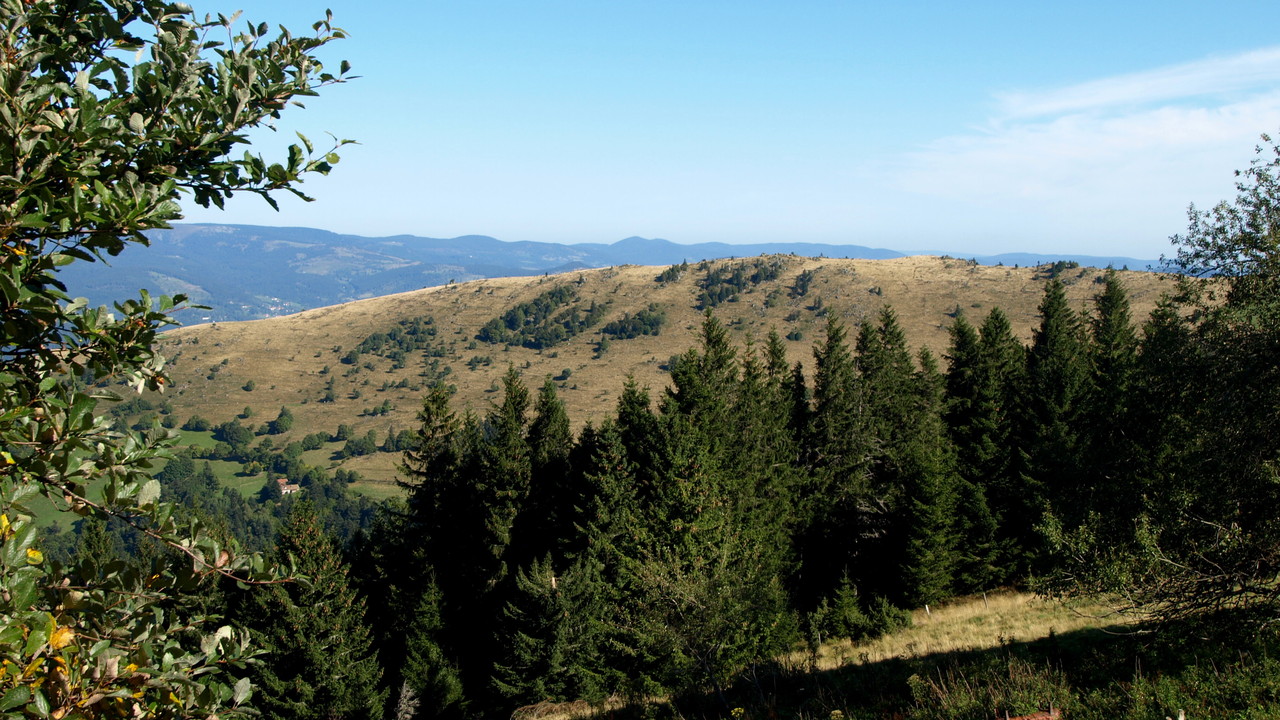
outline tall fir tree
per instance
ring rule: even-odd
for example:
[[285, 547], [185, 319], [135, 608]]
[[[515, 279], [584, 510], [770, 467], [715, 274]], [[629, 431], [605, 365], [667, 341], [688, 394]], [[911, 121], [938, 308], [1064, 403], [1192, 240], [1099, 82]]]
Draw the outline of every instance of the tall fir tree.
[[483, 540], [488, 547], [490, 569], [488, 583], [490, 589], [509, 572], [512, 531], [516, 518], [526, 503], [531, 482], [532, 458], [526, 435], [530, 400], [528, 391], [514, 367], [509, 367], [503, 379], [503, 402], [486, 417], [484, 442], [479, 448], [476, 489], [485, 513]]
[[1137, 368], [1130, 412], [1136, 454], [1130, 478], [1118, 487], [1112, 526], [1128, 530], [1110, 541], [1121, 543], [1133, 539], [1134, 520], [1146, 511], [1169, 516], [1169, 504], [1186, 502], [1186, 494], [1166, 492], [1175, 486], [1197, 445], [1197, 420], [1202, 410], [1203, 384], [1196, 379], [1212, 371], [1196, 348], [1195, 325], [1182, 302], [1173, 297], [1166, 297], [1160, 302], [1144, 324], [1138, 351]]
[[783, 386], [788, 381], [791, 367], [788, 361], [785, 343], [775, 327], [771, 329], [766, 339], [763, 366], [770, 383], [776, 386]]
[[585, 699], [599, 703], [607, 696], [602, 679], [607, 676], [596, 633], [602, 616], [599, 567], [590, 561], [576, 563], [563, 572], [557, 572], [548, 555], [518, 571], [499, 621], [501, 641], [493, 679], [493, 689], [514, 703], [527, 704], [549, 701], [558, 702]]
[[[853, 485], [850, 489], [855, 494], [864, 490], [869, 452], [867, 445], [865, 401], [856, 365], [847, 341], [847, 329], [832, 315], [828, 315], [825, 342], [814, 349], [814, 368], [813, 409], [809, 425], [808, 452], [818, 483], [824, 485], [840, 482]], [[819, 487], [819, 494], [825, 494], [825, 488]]]
[[510, 367], [503, 379], [503, 400], [482, 421], [469, 414], [460, 422], [448, 408], [448, 393], [438, 387], [425, 398], [414, 448], [405, 453], [404, 468], [409, 489], [406, 539], [420, 549], [425, 563], [417, 571], [417, 588], [426, 593], [429, 584], [439, 592], [438, 608], [440, 620], [431, 640], [463, 684], [463, 702], [481, 712], [492, 709], [486, 703], [493, 699], [489, 684], [498, 641], [493, 622], [502, 609], [504, 592], [516, 566], [511, 540], [515, 522], [527, 502], [531, 479], [531, 459], [527, 436], [529, 394], [515, 370]]
[[1015, 507], [1008, 520], [1016, 540], [1025, 553], [1027, 561], [1034, 563], [1044, 560], [1045, 544], [1036, 526], [1050, 510], [1067, 526], [1075, 526], [1093, 491], [1081, 468], [1087, 467], [1088, 441], [1084, 426], [1092, 399], [1092, 376], [1083, 324], [1079, 315], [1069, 307], [1062, 282], [1055, 278], [1047, 283], [1039, 309], [1040, 321], [1028, 353], [1027, 374], [1022, 390], [1019, 415], [1022, 488], [1021, 507]]
[[628, 377], [618, 403], [616, 415], [617, 430], [628, 455], [629, 464], [635, 469], [640, 502], [651, 502], [658, 484], [658, 470], [663, 464], [664, 443], [663, 432], [657, 417], [653, 410], [650, 396], [646, 388], [641, 388], [633, 377]]
[[998, 308], [993, 308], [984, 320], [980, 332], [975, 401], [972, 411], [972, 428], [967, 441], [958, 443], [961, 473], [970, 472], [966, 477], [985, 498], [998, 528], [998, 545], [993, 584], [1007, 583], [1017, 576], [1022, 552], [1016, 519], [1024, 504], [1019, 437], [1016, 429], [1019, 418], [1019, 403], [1027, 368], [1027, 349], [1015, 335], [1008, 317]]
[[732, 476], [758, 478], [759, 486], [749, 490], [778, 508], [777, 515], [790, 515], [792, 502], [791, 494], [795, 480], [799, 449], [789, 429], [789, 417], [776, 411], [780, 407], [785, 407], [786, 397], [782, 380], [786, 378], [785, 366], [781, 375], [771, 374], [755, 355], [753, 346], [748, 343], [740, 364], [740, 378], [733, 394], [730, 413], [732, 437], [727, 449], [725, 467]]
[[1009, 406], [1013, 391], [1007, 369], [1014, 366], [1021, 371], [1023, 348], [1012, 335], [1006, 319], [997, 308], [984, 321], [982, 336], [962, 315], [957, 316], [950, 331], [949, 368], [946, 378], [947, 401], [945, 416], [956, 455], [957, 545], [956, 589], [961, 592], [974, 592], [995, 586], [1003, 579], [998, 514], [989, 498], [1002, 485], [1008, 485], [1008, 474], [1011, 467]]
[[810, 425], [812, 413], [812, 399], [802, 363], [797, 361], [791, 371], [790, 377], [783, 381], [784, 404], [780, 406], [788, 411], [788, 427], [799, 453], [798, 465], [807, 471], [810, 467], [810, 453], [809, 446], [812, 433]]
[[954, 577], [959, 561], [956, 531], [958, 478], [955, 472], [954, 454], [943, 417], [945, 403], [944, 380], [931, 353], [925, 350], [919, 354], [921, 368], [917, 376], [915, 415], [910, 431], [911, 435], [902, 445], [900, 458], [903, 499], [900, 511], [902, 540], [901, 599], [908, 608], [934, 603], [949, 596], [954, 592]]
[[[1138, 337], [1131, 318], [1128, 294], [1115, 269], [1109, 269], [1103, 277], [1104, 288], [1094, 299], [1094, 313], [1090, 320], [1091, 342], [1089, 346], [1094, 387], [1088, 412], [1089, 464], [1091, 493], [1086, 504], [1089, 513], [1099, 518], [1125, 516], [1132, 520], [1142, 509], [1133, 503], [1134, 495], [1130, 487], [1135, 471], [1134, 465], [1138, 451], [1132, 406], [1135, 376], [1138, 366]], [[1117, 513], [1116, 502], [1126, 506]]]
[[792, 383], [793, 426], [798, 415], [807, 414], [803, 453], [808, 468], [796, 491], [798, 519], [794, 539], [798, 569], [793, 580], [801, 609], [814, 610], [823, 599], [835, 593], [846, 576], [853, 572], [853, 565], [862, 548], [860, 544], [859, 512], [869, 493], [869, 461], [871, 450], [863, 391], [844, 325], [833, 315], [828, 315], [825, 341], [814, 349], [814, 378], [812, 411], [804, 407], [804, 383], [798, 367]]
[[341, 554], [324, 531], [310, 505], [306, 501], [295, 503], [279, 537], [274, 556], [291, 559], [306, 581], [275, 584], [249, 589], [250, 595], [238, 604], [238, 618], [269, 651], [252, 672], [258, 689], [254, 702], [271, 717], [293, 720], [319, 720], [333, 718], [382, 718], [385, 692], [379, 688], [381, 671], [365, 619], [365, 603], [352, 586]]
[[[582, 589], [583, 606], [599, 611], [584, 613], [574, 620], [589, 628], [595, 653], [602, 661], [595, 671], [594, 686], [609, 694], [639, 696], [645, 693], [644, 679], [656, 664], [656, 659], [645, 656], [643, 639], [637, 629], [641, 625], [637, 616], [642, 597], [631, 573], [642, 548], [651, 543], [650, 528], [644, 519], [648, 514], [638, 491], [635, 471], [618, 424], [610, 420], [591, 433], [583, 433], [580, 442], [584, 447], [585, 460], [581, 466], [582, 492], [576, 503], [576, 539], [568, 560], [581, 569], [580, 582], [585, 585], [594, 582], [594, 587]], [[624, 413], [624, 401], [620, 399], [618, 413]]]
[[979, 333], [961, 312], [956, 315], [949, 330], [950, 343], [946, 357], [948, 364], [946, 379], [947, 404], [945, 414], [948, 425], [962, 458], [961, 465], [977, 465], [970, 457], [977, 443], [974, 437], [980, 435], [979, 415], [981, 407], [980, 388], [981, 372], [980, 368], [981, 352]]
[[702, 347], [685, 353], [673, 369], [672, 386], [663, 403], [661, 416], [666, 442], [664, 473], [654, 505], [640, 507], [652, 534], [641, 544], [628, 573], [641, 598], [634, 618], [643, 653], [662, 659], [653, 671], [668, 688], [689, 689], [692, 680], [721, 690], [733, 675], [785, 648], [792, 628], [783, 578], [787, 569], [786, 509], [789, 477], [761, 458], [792, 455], [780, 417], [771, 423], [759, 414], [771, 392], [761, 365], [750, 350], [741, 365], [723, 327], [710, 315], [704, 323]]
[[707, 450], [714, 456], [724, 449], [729, 437], [731, 401], [737, 379], [737, 354], [722, 323], [708, 310], [701, 328], [701, 351], [692, 348], [677, 358], [671, 369], [671, 383], [665, 393], [660, 408], [663, 414], [669, 417], [677, 416], [686, 418], [701, 430], [708, 444]]
[[440, 610], [441, 599], [438, 589], [433, 582], [428, 582], [397, 628], [403, 642], [403, 660], [393, 669], [400, 682], [392, 686], [397, 692], [397, 720], [453, 720], [464, 717], [467, 709], [462, 681], [456, 665], [449, 659], [442, 644], [443, 621]]
[[561, 543], [572, 531], [572, 506], [574, 490], [570, 473], [570, 457], [574, 442], [566, 411], [557, 394], [555, 383], [548, 377], [540, 391], [534, 407], [534, 416], [529, 425], [527, 440], [530, 456], [530, 483], [527, 500], [520, 512], [513, 530], [517, 552], [512, 556], [516, 565], [526, 565], [550, 553], [558, 560], [562, 557]]
[[850, 574], [862, 591], [878, 595], [889, 595], [902, 602], [909, 597], [901, 570], [905, 562], [904, 549], [909, 527], [906, 494], [909, 487], [934, 482], [914, 475], [922, 471], [927, 449], [920, 425], [921, 391], [905, 336], [892, 309], [887, 306], [882, 309], [876, 325], [866, 321], [861, 325], [857, 342], [857, 363], [866, 394], [867, 428], [870, 444], [870, 490], [860, 505], [858, 527], [869, 550]]

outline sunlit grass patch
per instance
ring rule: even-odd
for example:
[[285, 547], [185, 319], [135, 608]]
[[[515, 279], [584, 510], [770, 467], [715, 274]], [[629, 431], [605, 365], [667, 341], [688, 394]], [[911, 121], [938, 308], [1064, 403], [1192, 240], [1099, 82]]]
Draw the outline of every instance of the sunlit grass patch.
[[958, 599], [927, 609], [912, 612], [912, 626], [878, 638], [858, 643], [845, 640], [825, 643], [816, 654], [817, 669], [829, 669], [850, 663], [865, 663], [894, 658], [907, 658], [949, 652], [986, 649], [1017, 641], [1027, 641], [1075, 630], [1104, 627], [1122, 622], [1101, 602], [1066, 604], [1025, 592], [1007, 591]]

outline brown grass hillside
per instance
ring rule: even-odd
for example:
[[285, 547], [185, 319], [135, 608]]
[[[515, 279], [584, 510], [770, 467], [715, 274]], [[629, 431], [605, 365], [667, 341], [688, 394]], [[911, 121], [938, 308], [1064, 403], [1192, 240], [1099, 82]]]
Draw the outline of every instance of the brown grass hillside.
[[[517, 369], [534, 391], [549, 377], [571, 374], [557, 384], [575, 425], [600, 420], [610, 413], [628, 375], [658, 394], [666, 384], [665, 361], [695, 344], [701, 319], [696, 300], [709, 270], [758, 261], [778, 263], [778, 277], [754, 286], [713, 310], [740, 343], [762, 342], [772, 328], [796, 339], [786, 342], [791, 361], [811, 365], [813, 343], [821, 341], [827, 312], [851, 325], [874, 318], [884, 304], [893, 305], [912, 345], [944, 354], [952, 315], [959, 309], [977, 325], [992, 307], [1002, 307], [1025, 340], [1030, 338], [1044, 284], [1043, 269], [977, 266], [962, 260], [920, 257], [876, 261], [773, 256], [761, 259], [725, 260], [691, 266], [678, 280], [663, 284], [654, 279], [665, 268], [625, 266], [533, 278], [488, 279], [359, 301], [266, 320], [185, 327], [165, 333], [162, 351], [170, 358], [173, 387], [166, 396], [180, 422], [196, 413], [218, 424], [251, 407], [254, 425], [274, 418], [281, 405], [291, 408], [296, 423], [284, 442], [318, 431], [333, 433], [339, 424], [351, 424], [358, 436], [374, 429], [380, 441], [388, 431], [413, 428], [422, 390], [431, 377], [422, 357], [409, 357], [398, 370], [388, 358], [364, 353], [354, 365], [341, 363], [342, 357], [366, 338], [414, 317], [432, 317], [444, 353], [436, 367], [451, 369], [444, 381], [457, 386], [455, 406], [484, 413], [498, 396], [495, 388], [509, 365]], [[550, 289], [571, 283], [579, 307], [608, 303], [600, 325], [554, 347], [540, 350], [478, 342], [475, 334], [486, 322]], [[613, 341], [603, 356], [595, 357], [599, 326], [653, 305], [661, 307], [667, 318], [660, 335]], [[1152, 273], [1122, 272], [1139, 323], [1169, 284]], [[1095, 282], [1102, 270], [1072, 267], [1060, 275], [1076, 308], [1086, 309], [1101, 286]], [[398, 454], [378, 453], [343, 462], [376, 483], [391, 483]], [[811, 271], [810, 290], [802, 297], [791, 297], [799, 275]], [[385, 404], [392, 408], [384, 415], [361, 417], [362, 411]], [[320, 402], [330, 378], [337, 398], [332, 402]]]

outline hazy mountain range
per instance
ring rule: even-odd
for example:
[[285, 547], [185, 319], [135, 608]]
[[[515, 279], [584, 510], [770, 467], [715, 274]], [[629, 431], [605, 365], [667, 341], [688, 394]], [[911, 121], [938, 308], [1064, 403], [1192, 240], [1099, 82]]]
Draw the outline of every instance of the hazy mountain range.
[[[467, 236], [445, 239], [405, 235], [377, 238], [338, 234], [313, 228], [201, 224], [187, 224], [149, 233], [151, 248], [130, 247], [107, 266], [76, 262], [61, 273], [72, 296], [85, 296], [97, 305], [136, 296], [140, 287], [161, 294], [186, 293], [193, 301], [211, 308], [181, 317], [184, 323], [212, 320], [242, 320], [268, 317], [365, 298], [483, 278], [538, 275], [626, 264], [667, 265], [688, 261], [774, 254], [857, 259], [902, 258], [906, 253], [860, 246], [778, 242], [741, 245], [714, 243], [683, 245], [664, 240], [633, 237], [613, 243], [564, 244], [533, 242], [504, 242], [488, 236]], [[1063, 259], [1089, 266], [1146, 269], [1157, 261], [1122, 257], [1016, 253], [972, 258], [982, 264], [1031, 265]]]

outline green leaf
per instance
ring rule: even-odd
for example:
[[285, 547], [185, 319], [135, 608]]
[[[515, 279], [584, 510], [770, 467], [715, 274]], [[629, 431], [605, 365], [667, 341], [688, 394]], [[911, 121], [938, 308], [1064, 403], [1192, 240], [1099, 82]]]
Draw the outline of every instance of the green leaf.
[[10, 568], [21, 567], [27, 565], [26, 551], [30, 548], [36, 537], [37, 529], [33, 523], [28, 522], [19, 524], [15, 523], [15, 535], [3, 544], [2, 556], [5, 564]]
[[17, 301], [20, 296], [19, 285], [6, 273], [0, 272], [0, 292], [4, 297], [4, 299], [11, 303]]
[[239, 680], [234, 687], [233, 700], [233, 705], [239, 705], [249, 698], [252, 691], [252, 686], [248, 677], [244, 677]]
[[144, 484], [139, 491], [137, 497], [137, 503], [140, 507], [155, 503], [159, 498], [161, 493], [161, 486], [159, 481], [153, 478]]
[[27, 655], [33, 655], [48, 643], [50, 635], [50, 629], [46, 623], [40, 622], [33, 624], [27, 639], [24, 651]]
[[10, 624], [0, 629], [0, 645], [5, 645], [21, 643], [24, 639], [24, 630], [20, 625]]
[[25, 686], [21, 686], [8, 690], [0, 700], [0, 711], [8, 711], [22, 706], [29, 702], [31, 695], [29, 689]]
[[78, 427], [82, 419], [90, 420], [89, 412], [96, 406], [96, 401], [91, 397], [84, 395], [76, 395], [68, 414], [68, 426], [74, 429]]
[[50, 224], [46, 221], [45, 216], [39, 213], [31, 213], [22, 216], [19, 220], [19, 225], [23, 227], [39, 229], [48, 227]]

